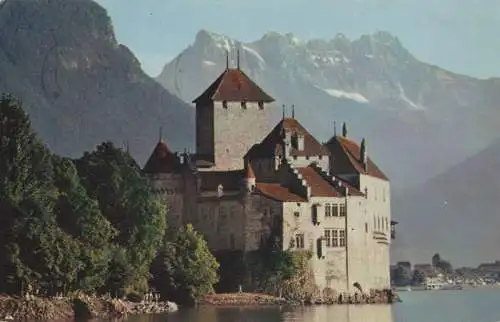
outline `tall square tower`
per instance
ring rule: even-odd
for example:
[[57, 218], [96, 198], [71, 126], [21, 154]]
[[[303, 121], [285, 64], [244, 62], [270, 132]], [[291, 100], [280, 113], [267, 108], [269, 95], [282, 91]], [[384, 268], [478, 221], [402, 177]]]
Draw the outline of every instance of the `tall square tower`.
[[231, 68], [227, 65], [226, 70], [197, 98], [193, 102], [196, 106], [196, 142], [197, 166], [200, 171], [206, 170], [211, 171], [224, 171], [239, 170], [244, 168], [243, 158], [246, 153], [254, 144], [259, 143], [270, 130], [272, 126], [272, 120], [268, 104], [274, 102], [273, 98], [266, 93], [239, 68], [239, 58], [237, 68]]

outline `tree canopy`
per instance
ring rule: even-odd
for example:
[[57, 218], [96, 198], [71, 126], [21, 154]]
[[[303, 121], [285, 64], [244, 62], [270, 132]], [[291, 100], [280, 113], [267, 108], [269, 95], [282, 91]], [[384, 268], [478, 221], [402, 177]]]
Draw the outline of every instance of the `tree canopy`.
[[[5, 95], [0, 98], [0, 249], [0, 292], [18, 294], [30, 289], [38, 290], [43, 295], [80, 291], [124, 295], [129, 292], [146, 292], [151, 282], [170, 296], [176, 291], [184, 292], [187, 297], [194, 298], [212, 290], [212, 285], [217, 282], [217, 263], [209, 251], [203, 238], [190, 227], [166, 235], [165, 206], [153, 192], [149, 183], [134, 160], [128, 153], [108, 142], [103, 143], [77, 160], [73, 160], [52, 154], [32, 130], [28, 115], [23, 111], [20, 100]], [[155, 259], [164, 265], [155, 270], [151, 266]], [[152, 279], [151, 272], [159, 275]]]

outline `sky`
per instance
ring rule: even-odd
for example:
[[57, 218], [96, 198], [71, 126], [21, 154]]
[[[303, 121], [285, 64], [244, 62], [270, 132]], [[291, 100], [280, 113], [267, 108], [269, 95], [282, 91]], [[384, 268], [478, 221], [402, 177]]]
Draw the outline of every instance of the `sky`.
[[500, 77], [500, 43], [498, 33], [500, 25], [500, 0], [247, 0], [96, 0], [109, 11], [119, 42], [129, 47], [139, 59], [145, 71], [155, 77], [160, 73], [164, 65], [192, 43], [197, 32], [201, 29], [223, 34], [247, 42], [259, 39], [267, 32], [291, 33], [304, 40], [319, 38], [331, 39], [339, 32], [352, 39], [381, 30], [387, 31], [398, 37], [406, 48], [419, 59], [455, 72], [481, 78]]

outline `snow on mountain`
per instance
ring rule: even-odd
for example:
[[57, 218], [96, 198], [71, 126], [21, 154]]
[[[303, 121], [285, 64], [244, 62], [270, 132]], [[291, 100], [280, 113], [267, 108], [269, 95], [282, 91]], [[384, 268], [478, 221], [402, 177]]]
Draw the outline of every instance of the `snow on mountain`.
[[[456, 74], [422, 62], [408, 52], [397, 37], [382, 31], [351, 40], [339, 33], [331, 39], [302, 40], [290, 33], [284, 34], [269, 32], [256, 41], [246, 43], [201, 29], [196, 36], [194, 43], [165, 66], [157, 81], [170, 91], [189, 103], [204, 90], [226, 68], [226, 52], [230, 53], [230, 66], [236, 66], [237, 51], [239, 51], [241, 68], [262, 87], [277, 100], [277, 106], [295, 104], [296, 115], [306, 127], [310, 128], [313, 134], [326, 141], [333, 133], [333, 120], [339, 122], [346, 121], [353, 136], [357, 139], [367, 137], [373, 156], [387, 173], [395, 187], [417, 185], [487, 146], [499, 135], [497, 129], [500, 125], [500, 113], [497, 107], [500, 100], [500, 80], [480, 80]], [[281, 108], [275, 108], [276, 120], [281, 116]]]

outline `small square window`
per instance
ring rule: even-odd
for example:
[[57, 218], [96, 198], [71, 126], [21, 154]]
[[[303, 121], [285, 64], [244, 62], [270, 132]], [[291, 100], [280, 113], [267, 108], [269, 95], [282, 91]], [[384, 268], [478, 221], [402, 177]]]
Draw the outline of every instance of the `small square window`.
[[242, 101], [241, 103], [241, 107], [244, 109], [248, 108], [247, 107], [247, 105], [246, 101]]
[[259, 101], [258, 104], [259, 109], [264, 109], [264, 102], [263, 101]]
[[295, 213], [294, 211], [294, 217], [298, 218], [299, 216], [300, 218], [300, 212], [296, 211]]
[[228, 108], [228, 102], [227, 101], [223, 101], [222, 104], [223, 108], [226, 109]]

